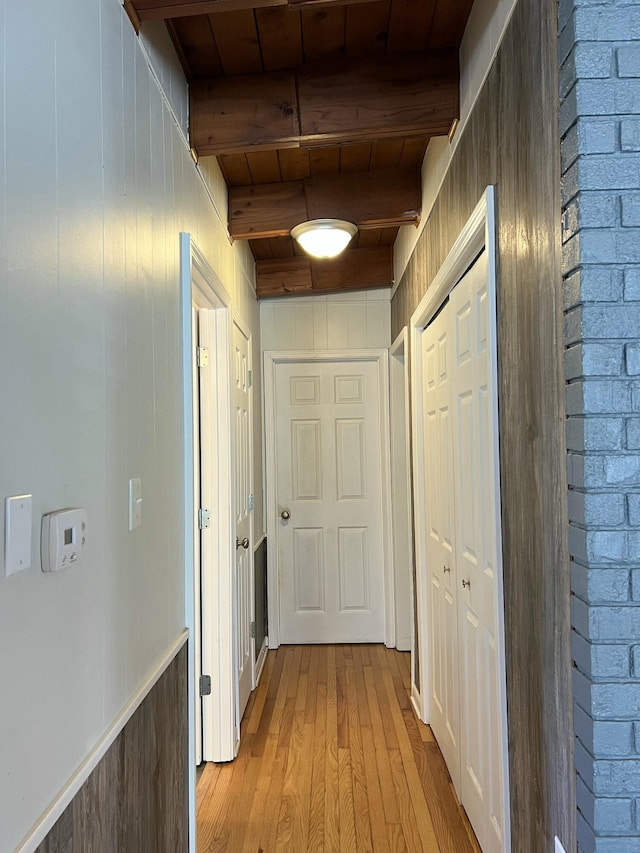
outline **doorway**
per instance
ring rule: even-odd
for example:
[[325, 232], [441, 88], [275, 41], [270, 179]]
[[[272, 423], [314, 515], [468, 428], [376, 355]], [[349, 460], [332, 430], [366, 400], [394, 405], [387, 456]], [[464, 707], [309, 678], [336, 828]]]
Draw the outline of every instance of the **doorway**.
[[421, 694], [421, 718], [432, 726], [458, 794], [486, 853], [506, 853], [510, 846], [505, 657], [498, 431], [495, 267], [495, 222], [493, 190], [489, 187], [411, 319], [413, 476], [415, 487], [416, 572], [421, 666], [424, 682]]
[[336, 352], [265, 352], [265, 424], [266, 446], [273, 449], [266, 459], [269, 610], [269, 647], [276, 648], [283, 642], [382, 642], [394, 646], [390, 494], [388, 372], [387, 350]]

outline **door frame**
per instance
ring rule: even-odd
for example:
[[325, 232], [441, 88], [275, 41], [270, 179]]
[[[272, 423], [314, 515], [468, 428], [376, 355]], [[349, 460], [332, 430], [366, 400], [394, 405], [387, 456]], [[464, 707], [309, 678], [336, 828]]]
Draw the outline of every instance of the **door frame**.
[[[264, 383], [264, 408], [265, 448], [276, 448], [276, 418], [275, 379], [277, 365], [285, 363], [315, 363], [368, 361], [377, 363], [380, 407], [380, 431], [383, 456], [381, 462], [382, 494], [384, 582], [383, 598], [384, 606], [384, 642], [387, 647], [395, 646], [395, 605], [391, 527], [391, 491], [389, 390], [388, 349], [368, 349], [362, 350], [292, 351], [265, 351], [263, 355]], [[267, 550], [269, 648], [274, 649], [280, 646], [280, 626], [278, 576], [278, 538], [276, 490], [276, 462], [274, 453], [265, 453], [265, 475]]]
[[[418, 633], [421, 686], [419, 699], [413, 698], [422, 722], [429, 723], [431, 686], [430, 647], [428, 629], [430, 594], [425, 572], [420, 569], [426, 565], [427, 524], [421, 509], [425, 507], [424, 458], [424, 436], [422, 406], [417, 404], [423, 384], [421, 339], [424, 328], [437, 312], [453, 288], [469, 269], [483, 250], [487, 253], [488, 269], [488, 297], [491, 301], [489, 314], [490, 368], [496, 392], [498, 388], [496, 287], [497, 273], [495, 187], [488, 186], [412, 316], [410, 322], [411, 358], [411, 409], [414, 498], [414, 528], [416, 571], [416, 594], [418, 598]], [[503, 762], [505, 833], [505, 849], [510, 849], [509, 760], [507, 718], [503, 565], [498, 403], [497, 392], [493, 401], [492, 414], [495, 466], [493, 471], [495, 503], [498, 607], [498, 674]]]
[[[211, 643], [202, 643], [202, 671], [211, 676], [213, 687], [211, 695], [203, 697], [203, 760], [232, 760], [237, 746], [235, 689], [233, 682], [233, 621], [231, 573], [222, 568], [231, 566], [233, 517], [229, 495], [232, 488], [231, 381], [232, 312], [230, 296], [189, 233], [181, 232], [180, 237], [180, 295], [182, 368], [184, 548], [185, 572], [185, 621], [190, 633], [188, 687], [189, 734], [189, 797], [190, 851], [195, 849], [195, 783], [196, 699], [197, 690], [195, 643], [196, 613], [202, 602], [202, 629], [204, 634], [217, 639]], [[194, 439], [193, 348], [195, 337], [192, 325], [192, 308], [194, 304], [202, 311], [210, 311], [215, 350], [211, 357], [208, 390], [217, 404], [210, 410], [208, 428], [201, 429], [200, 442], [208, 441], [210, 453], [215, 453], [220, 476], [209, 480], [212, 524], [211, 551], [208, 568], [202, 567], [201, 601], [197, 600], [194, 573], [195, 536], [194, 519], [198, 510], [194, 498]]]
[[[409, 648], [414, 656], [413, 644], [414, 640], [413, 569], [412, 496], [411, 492], [410, 421], [409, 340], [409, 330], [405, 325], [392, 344], [389, 351], [390, 415], [390, 433], [392, 488], [395, 480], [406, 494], [407, 508], [407, 530], [396, 530], [392, 511], [392, 527], [394, 554], [394, 596], [397, 590], [399, 567], [396, 557], [399, 540], [404, 540], [402, 546], [406, 551], [408, 561], [409, 583]], [[399, 620], [397, 594], [395, 608], [396, 623], [395, 638], [395, 646], [399, 649], [399, 644], [402, 620]], [[394, 445], [397, 440], [403, 444], [400, 448], [401, 454], [404, 458], [398, 460], [398, 465], [394, 466]], [[396, 413], [400, 422], [396, 424]], [[393, 405], [395, 398], [398, 404]]]
[[[249, 431], [248, 435], [249, 443], [249, 492], [254, 500], [254, 461], [253, 408], [254, 404], [253, 397], [253, 339], [251, 331], [248, 325], [238, 312], [234, 309], [232, 313], [233, 324], [247, 341], [247, 360], [251, 378], [249, 384], [248, 423]], [[254, 556], [255, 550], [254, 541], [255, 531], [254, 512], [253, 507], [249, 510], [250, 544], [249, 548], [250, 570], [249, 584], [250, 588], [250, 621], [255, 621], [255, 595]], [[255, 638], [250, 636], [251, 660], [251, 692], [257, 687], [257, 674], [255, 644]], [[239, 732], [240, 723], [239, 700], [239, 688], [236, 684], [238, 715], [237, 725]], [[237, 578], [237, 547], [234, 552], [234, 578]], [[234, 461], [236, 449], [236, 438], [234, 433], [233, 439]], [[233, 612], [238, 613], [238, 603], [236, 602]], [[234, 602], [236, 588], [238, 583], [234, 583]], [[236, 647], [236, 665], [239, 652]], [[234, 540], [236, 535], [234, 530], [233, 536]], [[237, 634], [234, 630], [234, 639]], [[233, 334], [231, 341], [233, 347]]]

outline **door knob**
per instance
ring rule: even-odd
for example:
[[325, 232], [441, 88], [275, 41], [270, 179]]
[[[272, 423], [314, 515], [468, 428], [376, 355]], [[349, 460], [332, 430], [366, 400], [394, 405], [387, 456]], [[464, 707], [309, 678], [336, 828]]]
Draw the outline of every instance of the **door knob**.
[[291, 515], [290, 511], [287, 509], [283, 509], [281, 512], [281, 518], [286, 521], [286, 520], [290, 519]]
[[462, 583], [463, 588], [470, 588], [471, 584], [470, 580], [466, 580], [464, 579], [463, 578]]
[[449, 566], [444, 565], [443, 568], [443, 573], [450, 573], [451, 570]]
[[246, 537], [242, 539], [236, 537], [236, 548], [240, 548], [241, 547], [245, 549], [245, 550], [249, 548], [249, 539]]

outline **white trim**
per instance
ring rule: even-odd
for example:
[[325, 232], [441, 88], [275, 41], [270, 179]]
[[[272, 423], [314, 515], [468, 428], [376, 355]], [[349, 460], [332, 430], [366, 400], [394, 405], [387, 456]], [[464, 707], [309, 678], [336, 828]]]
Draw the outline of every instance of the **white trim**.
[[65, 785], [28, 833], [17, 846], [15, 853], [30, 853], [43, 841], [122, 731], [176, 656], [189, 637], [189, 631], [184, 629], [152, 669], [148, 673], [135, 692], [90, 752], [76, 769]]
[[[263, 376], [265, 440], [266, 447], [275, 448], [276, 430], [275, 371], [277, 364], [303, 362], [311, 363], [326, 362], [372, 361], [378, 363], [378, 377], [380, 397], [380, 424], [381, 446], [383, 450], [382, 469], [382, 495], [385, 623], [384, 640], [386, 646], [393, 648], [395, 632], [393, 619], [394, 609], [393, 557], [391, 535], [391, 492], [390, 465], [388, 355], [388, 349], [301, 351], [264, 351], [263, 356]], [[276, 465], [275, 452], [265, 454], [265, 475], [267, 552], [269, 648], [274, 649], [280, 646], [276, 503]]]
[[425, 565], [426, 543], [425, 521], [417, 508], [425, 506], [422, 449], [424, 445], [423, 424], [416, 404], [423, 382], [420, 349], [421, 333], [423, 329], [487, 243], [487, 212], [490, 198], [493, 211], [493, 188], [489, 187], [478, 204], [410, 319], [411, 365], [411, 421], [414, 503], [414, 533], [418, 627], [418, 643], [420, 666], [419, 717], [428, 724], [430, 716], [429, 689], [425, 689], [431, 680], [429, 647], [426, 626], [428, 622], [428, 589], [423, 589], [424, 581], [420, 567]]
[[[426, 572], [422, 569], [426, 564], [426, 523], [418, 508], [425, 506], [423, 466], [424, 433], [420, 407], [415, 403], [420, 398], [423, 385], [421, 350], [421, 332], [481, 252], [486, 250], [488, 263], [489, 335], [490, 369], [496, 392], [498, 388], [496, 291], [497, 287], [495, 198], [494, 187], [489, 185], [412, 316], [410, 322], [413, 477], [415, 495], [414, 514], [416, 576], [417, 582], [421, 693], [420, 702], [411, 696], [423, 722], [429, 722], [430, 710], [429, 704], [431, 676], [429, 664], [428, 619], [429, 585], [425, 584]], [[496, 586], [498, 597], [498, 654], [503, 775], [503, 806], [505, 818], [504, 835], [505, 851], [511, 850], [510, 835], [509, 765], [506, 689], [506, 679], [500, 478], [498, 393], [493, 398], [492, 419], [497, 428], [493, 429], [495, 467], [493, 472], [494, 480], [497, 564], [496, 569]]]
[[[393, 388], [392, 369], [393, 359], [402, 358], [402, 389], [404, 405], [404, 424], [405, 458], [404, 471], [397, 473], [405, 478], [408, 524], [406, 545], [408, 554], [411, 561], [413, 557], [411, 474], [410, 449], [411, 434], [410, 429], [410, 394], [409, 371], [409, 333], [408, 326], [404, 326], [392, 344], [389, 351], [390, 359], [390, 396]], [[414, 640], [413, 611], [413, 600], [415, 593], [413, 589], [413, 565], [409, 564], [410, 600], [410, 612], [409, 619], [410, 645], [413, 661], [415, 654], [413, 647]], [[397, 649], [399, 646], [400, 630], [396, 623], [395, 639]], [[394, 564], [394, 579], [397, 573], [397, 568]], [[393, 442], [393, 429], [390, 433]], [[393, 411], [389, 415], [393, 420]], [[394, 537], [397, 531], [392, 530]], [[395, 561], [395, 547], [394, 549], [394, 563]], [[413, 682], [413, 668], [412, 670], [412, 684]]]
[[[193, 341], [191, 308], [194, 303], [200, 309], [215, 311], [211, 325], [216, 344], [216, 370], [212, 372], [212, 382], [220, 374], [221, 386], [215, 393], [229, 405], [216, 408], [215, 419], [211, 426], [220, 432], [220, 462], [230, 468], [230, 386], [229, 377], [231, 345], [231, 297], [189, 234], [182, 232], [180, 236], [180, 303], [182, 327], [183, 433], [184, 464], [183, 479], [185, 553], [185, 619], [187, 627], [192, 631], [195, 625], [195, 608], [201, 604], [195, 601], [193, 577], [194, 544], [191, 533], [196, 509], [193, 498], [193, 468], [194, 464], [192, 358]], [[207, 668], [218, 688], [203, 700], [204, 717], [210, 721], [204, 723], [203, 756], [206, 761], [219, 754], [233, 758], [233, 734], [233, 719], [232, 688], [228, 680], [233, 678], [229, 642], [220, 641], [215, 652], [211, 649], [203, 650], [202, 666]], [[229, 636], [232, 625], [228, 585], [223, 567], [230, 566], [231, 534], [219, 535], [217, 524], [212, 530], [214, 562], [220, 568], [215, 577], [203, 577], [202, 596], [208, 598], [208, 611], [220, 624], [227, 625]], [[195, 707], [197, 692], [195, 681], [195, 650], [189, 650], [189, 851], [195, 851], [196, 820], [195, 799]], [[222, 476], [208, 486], [213, 492], [212, 516], [231, 530], [231, 507], [228, 488]]]

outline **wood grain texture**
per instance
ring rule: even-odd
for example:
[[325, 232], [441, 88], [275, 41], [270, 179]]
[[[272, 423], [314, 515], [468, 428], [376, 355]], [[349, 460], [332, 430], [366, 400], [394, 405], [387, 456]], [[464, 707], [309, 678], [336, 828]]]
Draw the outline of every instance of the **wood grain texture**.
[[[104, 853], [114, 851], [186, 851], [188, 834], [187, 813], [187, 770], [188, 764], [187, 715], [187, 648], [185, 644], [179, 652], [35, 853]], [[217, 784], [217, 773], [212, 773], [198, 790], [205, 793], [204, 802], [208, 802], [210, 783]]]
[[565, 521], [567, 517], [564, 440], [564, 387], [562, 376], [560, 237], [560, 150], [558, 134], [557, 7], [551, 0], [519, 0], [494, 64], [462, 135], [435, 205], [392, 303], [392, 339], [407, 322], [488, 184], [496, 185], [498, 230], [498, 338], [502, 512], [513, 853], [552, 849], [554, 834], [569, 841], [568, 849], [575, 849], [575, 809], [569, 613], [569, 565]]
[[258, 261], [256, 265], [256, 291], [258, 299], [286, 295], [307, 295], [311, 293], [326, 293], [365, 290], [380, 287], [389, 287], [393, 279], [393, 262], [391, 245], [371, 248], [353, 249], [346, 251], [336, 259], [318, 260], [306, 256]]
[[[421, 190], [419, 170], [393, 170], [386, 171], [350, 173], [342, 176], [307, 178], [301, 181], [290, 181], [242, 187], [231, 187], [229, 191], [229, 230], [232, 237], [239, 239], [254, 239], [287, 236], [295, 225], [308, 220], [327, 218], [343, 219], [355, 223], [359, 229], [376, 228], [376, 246], [380, 238], [380, 229], [408, 223], [417, 223], [420, 214]], [[260, 155], [249, 154], [249, 163], [253, 175], [251, 159]]]
[[[197, 852], [221, 851], [248, 853], [282, 851], [330, 853], [405, 851], [412, 853], [481, 853], [464, 812], [457, 804], [442, 757], [427, 728], [409, 711], [409, 656], [380, 646], [338, 646], [284, 647], [268, 654], [260, 690], [268, 699], [247, 709], [243, 722], [240, 752], [235, 762], [224, 765], [207, 764], [198, 785]], [[270, 730], [263, 749], [255, 750], [259, 732]], [[384, 729], [394, 729], [393, 747], [385, 741]], [[267, 703], [275, 702], [273, 713]]]

